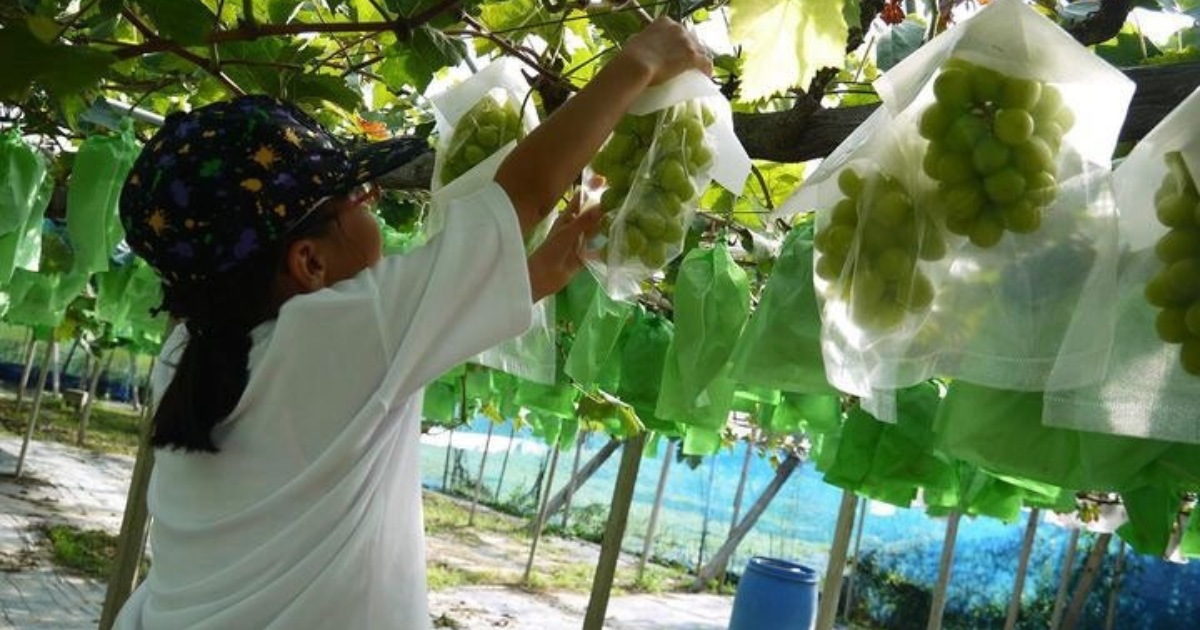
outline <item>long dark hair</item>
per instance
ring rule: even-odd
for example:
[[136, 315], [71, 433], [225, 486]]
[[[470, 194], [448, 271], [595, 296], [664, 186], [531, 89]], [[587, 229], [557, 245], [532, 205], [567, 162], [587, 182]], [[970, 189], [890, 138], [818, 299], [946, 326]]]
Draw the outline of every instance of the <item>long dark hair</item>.
[[252, 342], [249, 333], [257, 326], [276, 317], [280, 306], [274, 290], [277, 279], [285, 270], [287, 250], [299, 239], [325, 236], [337, 222], [337, 213], [326, 203], [314, 211], [278, 242], [272, 244], [234, 269], [198, 282], [163, 285], [164, 299], [160, 310], [165, 311], [187, 328], [189, 339], [177, 363], [170, 357], [164, 357], [164, 362], [174, 367], [174, 375], [155, 410], [152, 440], [153, 446], [214, 453], [218, 450], [212, 438], [212, 429], [232, 412], [244, 392], [249, 378], [248, 360]]

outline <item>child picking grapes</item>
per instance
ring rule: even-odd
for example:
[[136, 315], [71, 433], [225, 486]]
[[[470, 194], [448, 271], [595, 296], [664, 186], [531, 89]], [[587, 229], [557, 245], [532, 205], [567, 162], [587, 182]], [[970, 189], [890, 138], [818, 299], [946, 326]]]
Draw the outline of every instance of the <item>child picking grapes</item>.
[[424, 247], [404, 256], [382, 258], [380, 236], [369, 208], [377, 196], [369, 182], [423, 150], [424, 143], [402, 138], [351, 155], [314, 121], [289, 105], [264, 97], [246, 97], [172, 116], [140, 155], [122, 193], [121, 214], [130, 246], [162, 274], [165, 310], [182, 323], [165, 345], [155, 383], [162, 395], [154, 419], [155, 466], [149, 490], [154, 566], [117, 618], [117, 628], [330, 628], [344, 630], [429, 627], [418, 457], [422, 386], [451, 367], [529, 326], [533, 302], [560, 289], [580, 267], [579, 247], [598, 227], [596, 212], [569, 213], [527, 261], [522, 239], [546, 216], [642, 89], [688, 69], [712, 69], [699, 44], [676, 23], [661, 18], [634, 37], [593, 80], [515, 148], [490, 183], [451, 202], [443, 230]]

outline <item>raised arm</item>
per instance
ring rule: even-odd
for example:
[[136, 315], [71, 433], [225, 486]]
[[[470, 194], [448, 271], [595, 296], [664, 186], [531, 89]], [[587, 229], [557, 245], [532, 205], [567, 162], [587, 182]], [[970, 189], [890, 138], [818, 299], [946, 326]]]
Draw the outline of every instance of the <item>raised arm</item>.
[[646, 87], [665, 81], [684, 71], [695, 68], [711, 73], [711, 62], [698, 41], [679, 24], [667, 18], [659, 18], [627, 42], [619, 54], [602, 69], [579, 93], [572, 97], [518, 145], [500, 166], [494, 180], [505, 190], [517, 211], [522, 232], [526, 235], [545, 217], [595, 153], [631, 104]]

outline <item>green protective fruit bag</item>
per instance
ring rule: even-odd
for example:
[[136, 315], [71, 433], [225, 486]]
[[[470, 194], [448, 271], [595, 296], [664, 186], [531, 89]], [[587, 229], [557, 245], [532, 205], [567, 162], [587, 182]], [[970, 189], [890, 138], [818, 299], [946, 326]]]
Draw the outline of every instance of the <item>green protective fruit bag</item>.
[[563, 419], [553, 415], [544, 414], [537, 412], [529, 412], [528, 419], [532, 432], [534, 436], [540, 438], [549, 446], [558, 448], [560, 435], [563, 423]]
[[972, 466], [962, 465], [959, 470], [960, 488], [959, 510], [963, 513], [972, 516], [987, 516], [1007, 522], [1014, 522], [1019, 518], [1025, 492], [1020, 488]]
[[141, 347], [152, 350], [160, 346], [165, 338], [169, 317], [164, 311], [154, 315], [154, 310], [160, 306], [163, 298], [161, 280], [156, 271], [142, 259], [135, 259], [132, 275], [126, 288], [126, 298], [129, 304], [129, 312], [130, 335]]
[[1121, 492], [1121, 495], [1129, 520], [1116, 531], [1138, 553], [1159, 557], [1163, 557], [1167, 550], [1181, 503], [1181, 493], [1168, 487], [1156, 486], [1145, 486], [1134, 490]]
[[1183, 556], [1190, 558], [1200, 558], [1200, 509], [1193, 508], [1186, 527], [1180, 542], [1179, 551]]
[[597, 292], [576, 332], [575, 337], [566, 361], [564, 372], [576, 382], [586, 387], [595, 385], [607, 390], [615, 390], [618, 383], [611, 379], [619, 376], [619, 371], [604, 369], [611, 363], [610, 359], [617, 348], [619, 339], [633, 311], [633, 305], [625, 302], [614, 301], [602, 292]]
[[133, 276], [137, 259], [131, 257], [127, 263], [112, 266], [106, 271], [95, 275], [97, 301], [96, 306], [97, 317], [102, 321], [111, 324], [114, 329], [118, 331], [128, 327], [131, 307], [130, 303], [126, 296], [126, 290]]
[[877, 447], [885, 426], [858, 406], [849, 411], [838, 436], [836, 452], [824, 473], [824, 482], [855, 492], [862, 488], [869, 477], [876, 454]]
[[108, 269], [110, 256], [125, 236], [118, 212], [118, 200], [125, 178], [141, 149], [131, 132], [119, 135], [90, 137], [82, 143], [75, 158], [67, 192], [67, 227], [74, 250], [75, 270], [82, 272], [100, 272]]
[[674, 325], [662, 316], [637, 310], [627, 338], [622, 350], [620, 381], [617, 394], [620, 399], [634, 408], [643, 419], [652, 416], [656, 405], [662, 380], [666, 354], [674, 334]]
[[1111, 436], [1043, 425], [1042, 394], [993, 389], [961, 381], [953, 381], [940, 407], [935, 427], [940, 447], [949, 455], [995, 472], [1067, 488], [1097, 490], [1117, 490], [1144, 485], [1148, 471], [1171, 446], [1167, 442]]
[[679, 342], [674, 339], [667, 352], [662, 374], [661, 385], [654, 415], [660, 418], [677, 422], [684, 425], [719, 430], [724, 427], [734, 403], [736, 383], [728, 377], [728, 364], [708, 385], [698, 396], [691, 397], [684, 394], [678, 364], [670, 359]]
[[791, 392], [829, 394], [836, 393], [826, 378], [821, 351], [821, 322], [813, 282], [812, 226], [808, 224], [793, 229], [786, 237], [763, 290], [761, 300], [746, 326], [733, 353], [733, 377], [740, 383], [763, 386]]
[[0, 235], [5, 235], [19, 230], [25, 226], [28, 217], [35, 209], [42, 210], [49, 197], [42, 199], [44, 182], [47, 178], [47, 167], [41, 153], [22, 139], [18, 130], [10, 129], [0, 135], [0, 170], [4, 175], [4, 185], [0, 192]]
[[439, 380], [428, 384], [425, 388], [423, 399], [423, 416], [426, 421], [447, 426], [457, 424], [457, 419], [455, 412], [459, 402], [459, 393], [453, 384]]
[[726, 370], [727, 364], [749, 315], [750, 290], [747, 274], [733, 259], [726, 245], [722, 242], [711, 248], [696, 248], [689, 252], [681, 265], [677, 276], [674, 296], [675, 354], [682, 396], [689, 401], [695, 400], [722, 371]]
[[10, 322], [17, 325], [55, 327], [62, 323], [69, 305], [84, 289], [88, 280], [88, 274], [56, 274], [35, 273], [17, 269], [9, 288], [12, 301], [5, 318]]
[[52, 178], [44, 178], [26, 216], [23, 224], [13, 231], [0, 235], [0, 286], [7, 285], [13, 276], [15, 269], [23, 269], [36, 272], [40, 265], [42, 246], [42, 228], [44, 213], [50, 201], [54, 186]]
[[575, 418], [575, 402], [578, 392], [575, 388], [569, 385], [546, 385], [530, 381], [521, 380], [517, 388], [514, 401], [521, 406], [546, 416], [552, 416], [560, 418]]
[[721, 433], [717, 430], [693, 426], [688, 426], [685, 431], [680, 452], [685, 456], [698, 456], [702, 457], [716, 454], [721, 449]]

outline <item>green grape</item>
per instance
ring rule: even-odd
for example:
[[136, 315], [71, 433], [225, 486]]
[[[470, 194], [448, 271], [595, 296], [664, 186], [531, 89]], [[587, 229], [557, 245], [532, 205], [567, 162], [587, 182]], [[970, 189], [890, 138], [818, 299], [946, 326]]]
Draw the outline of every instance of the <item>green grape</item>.
[[501, 104], [494, 96], [489, 94], [480, 100], [460, 118], [449, 141], [449, 151], [439, 176], [444, 186], [472, 169], [507, 143], [517, 139], [523, 134], [523, 128], [520, 113], [512, 102]]
[[1183, 342], [1180, 353], [1181, 364], [1185, 371], [1192, 375], [1200, 375], [1200, 338], [1194, 337], [1190, 337]]
[[1197, 301], [1188, 308], [1185, 315], [1185, 322], [1188, 332], [1194, 336], [1200, 337], [1200, 301]]
[[1001, 207], [1000, 212], [1005, 228], [1015, 233], [1022, 234], [1028, 234], [1037, 231], [1041, 224], [1041, 211], [1039, 207], [1023, 201], [1017, 201], [1016, 203]]
[[711, 127], [716, 121], [716, 116], [712, 109], [708, 105], [702, 104], [700, 108], [701, 114], [701, 119], [704, 127]]
[[1177, 151], [1173, 151], [1164, 154], [1164, 160], [1169, 168], [1170, 175], [1175, 183], [1175, 188], [1182, 192], [1186, 192], [1191, 195], [1196, 195], [1197, 189], [1193, 181], [1189, 170], [1181, 152]]
[[1064, 133], [1069, 132], [1073, 127], [1075, 123], [1075, 116], [1073, 112], [1070, 108], [1064, 107], [1056, 114], [1055, 121]]
[[967, 236], [974, 245], [981, 248], [989, 248], [997, 244], [1003, 236], [1004, 228], [1003, 221], [991, 213], [983, 213], [976, 219]]
[[993, 137], [988, 136], [983, 138], [976, 144], [972, 154], [972, 163], [976, 171], [981, 175], [986, 175], [996, 172], [1009, 164], [1011, 151], [1004, 143]]
[[664, 223], [662, 235], [660, 237], [663, 242], [678, 244], [684, 236], [684, 232], [682, 224], [678, 218], [674, 217], [668, 217]]
[[619, 163], [633, 156], [639, 150], [639, 144], [636, 138], [627, 134], [614, 133], [605, 146], [602, 152], [606, 153], [614, 163]]
[[913, 207], [906, 194], [892, 189], [878, 196], [872, 209], [872, 218], [876, 219], [885, 226], [894, 227], [907, 221], [912, 217]]
[[627, 194], [615, 188], [609, 187], [601, 194], [600, 201], [601, 208], [606, 212], [612, 212], [618, 210], [621, 206]]
[[1036, 207], [1042, 207], [1051, 204], [1056, 197], [1058, 188], [1056, 179], [1050, 173], [1043, 171], [1028, 176], [1026, 180], [1027, 186], [1026, 199]]
[[1194, 223], [1194, 215], [1197, 199], [1185, 193], [1169, 193], [1157, 203], [1156, 213], [1159, 221], [1164, 225], [1177, 228], [1184, 227], [1191, 227]]
[[1012, 146], [1017, 146], [1027, 141], [1032, 137], [1035, 126], [1034, 120], [1028, 111], [1021, 109], [1001, 109], [995, 113], [994, 129], [995, 135], [1000, 141]]
[[664, 189], [675, 194], [682, 199], [691, 199], [696, 193], [695, 188], [682, 163], [673, 158], [667, 158], [657, 163], [657, 179]]
[[947, 216], [945, 224], [948, 232], [961, 236], [968, 236], [975, 224], [975, 218], [963, 218], [951, 216]]
[[896, 287], [896, 295], [897, 301], [911, 311], [921, 311], [926, 309], [932, 304], [935, 294], [933, 285], [929, 278], [923, 272], [915, 271], [908, 282], [900, 282]]
[[647, 268], [656, 269], [663, 267], [667, 261], [667, 248], [666, 243], [659, 241], [650, 241], [646, 245], [640, 256], [640, 260]]
[[476, 140], [479, 143], [484, 146], [489, 146], [496, 145], [501, 137], [499, 129], [494, 126], [480, 126], [477, 131]]
[[1056, 116], [1063, 107], [1063, 99], [1060, 91], [1052, 85], [1043, 85], [1039, 99], [1037, 104], [1031, 112], [1036, 119], [1041, 120], [1046, 120]]
[[933, 179], [940, 180], [940, 160], [946, 152], [944, 145], [937, 141], [929, 142], [922, 160], [922, 166], [925, 173]]
[[985, 201], [984, 197], [977, 184], [973, 182], [952, 186], [947, 189], [943, 197], [946, 205], [946, 213], [948, 217], [966, 221], [973, 220], [981, 211]]
[[931, 222], [927, 222], [921, 232], [920, 240], [918, 250], [918, 255], [921, 260], [930, 261], [935, 261], [940, 260], [945, 257], [947, 250], [945, 239], [935, 225]]
[[693, 147], [689, 147], [688, 156], [690, 166], [694, 169], [701, 170], [709, 166], [713, 158], [712, 151], [706, 146], [702, 144]]
[[883, 279], [890, 281], [897, 281], [912, 275], [914, 262], [913, 257], [905, 250], [897, 248], [891, 248], [883, 251], [879, 256], [875, 265]]
[[944, 106], [938, 102], [934, 102], [923, 112], [919, 122], [919, 132], [922, 137], [932, 141], [939, 140], [945, 135], [954, 119], [950, 111]]
[[946, 136], [947, 149], [965, 154], [971, 152], [978, 141], [988, 133], [987, 125], [976, 114], [966, 113], [958, 117], [951, 125]]
[[467, 144], [463, 150], [463, 154], [467, 162], [475, 165], [487, 158], [487, 152], [483, 148], [473, 144]]
[[1155, 328], [1160, 339], [1168, 343], [1181, 343], [1189, 337], [1189, 328], [1186, 321], [1187, 311], [1181, 308], [1166, 308], [1158, 313], [1155, 322]]
[[997, 100], [1001, 94], [1003, 79], [1001, 75], [996, 71], [978, 66], [974, 66], [970, 74], [972, 95], [977, 102], [991, 102]]
[[1011, 203], [1019, 199], [1024, 195], [1026, 188], [1026, 178], [1013, 168], [1006, 168], [985, 178], [984, 183], [984, 188], [987, 195], [992, 201], [1003, 204]]
[[999, 105], [1003, 108], [1031, 109], [1036, 105], [1041, 94], [1042, 85], [1039, 81], [1014, 77], [1006, 77], [1002, 83], [999, 97], [996, 99]]
[[966, 71], [955, 68], [948, 68], [939, 74], [935, 80], [933, 90], [938, 101], [948, 107], [956, 109], [966, 109], [972, 103], [971, 84], [971, 77]]
[[947, 153], [941, 157], [938, 167], [941, 181], [950, 184], [956, 184], [973, 180], [976, 174], [969, 159], [966, 159], [962, 156], [952, 153]]
[[900, 325], [906, 316], [904, 307], [890, 300], [882, 300], [872, 305], [866, 306], [855, 303], [852, 308], [852, 317], [857, 325], [861, 328], [869, 330], [883, 331], [893, 329]]
[[1061, 144], [1062, 138], [1064, 134], [1063, 129], [1057, 122], [1049, 122], [1038, 127], [1036, 131], [1037, 136], [1045, 140], [1053, 152], [1057, 152]]
[[646, 208], [631, 214], [630, 219], [648, 240], [652, 241], [656, 241], [662, 237], [665, 232], [667, 219], [657, 211], [653, 209]]
[[858, 222], [858, 217], [856, 203], [853, 199], [846, 198], [838, 202], [834, 207], [831, 213], [831, 223], [853, 227], [857, 226]]
[[[1167, 280], [1175, 295], [1188, 299], [1200, 297], [1200, 258], [1187, 258], [1173, 263], [1166, 270]], [[1199, 254], [1200, 252], [1193, 252]]]
[[816, 262], [815, 269], [817, 276], [827, 281], [832, 282], [838, 280], [846, 263], [846, 259], [828, 255], [822, 255]]
[[841, 193], [850, 198], [856, 198], [861, 192], [863, 185], [862, 177], [854, 170], [850, 168], [845, 168], [839, 174], [837, 180], [838, 187]]
[[1055, 169], [1055, 157], [1054, 152], [1048, 143], [1042, 138], [1034, 136], [1024, 143], [1014, 148], [1014, 164], [1019, 172], [1026, 174], [1041, 172], [1048, 172], [1053, 173]]
[[1187, 300], [1175, 293], [1165, 273], [1160, 273], [1147, 282], [1144, 292], [1144, 296], [1151, 305], [1161, 308], [1180, 307], [1187, 305]]
[[1200, 250], [1200, 230], [1190, 229], [1175, 229], [1162, 236], [1156, 244], [1155, 251], [1160, 261], [1168, 264], [1183, 260], [1196, 255]]
[[626, 223], [624, 233], [625, 254], [630, 257], [639, 256], [645, 250], [648, 240], [640, 230], [633, 226]]
[[705, 126], [701, 120], [697, 118], [689, 116], [685, 116], [676, 120], [675, 124], [680, 130], [684, 138], [690, 143], [702, 143], [705, 136]]
[[870, 309], [876, 306], [883, 299], [885, 290], [885, 282], [881, 275], [861, 265], [855, 268], [851, 284], [851, 301], [858, 307]]
[[844, 258], [848, 258], [852, 248], [855, 235], [855, 229], [847, 226], [839, 225], [830, 225], [823, 232], [825, 235], [825, 247], [821, 250], [825, 253]]

